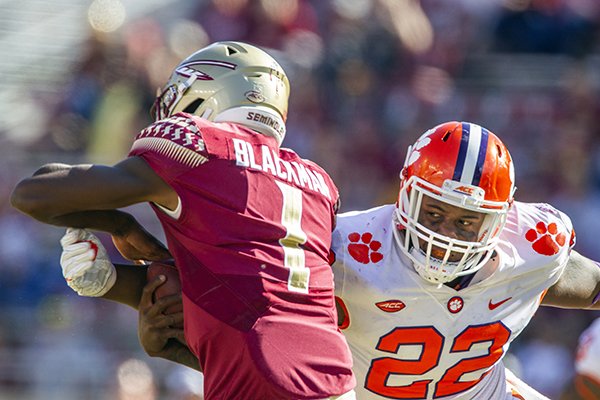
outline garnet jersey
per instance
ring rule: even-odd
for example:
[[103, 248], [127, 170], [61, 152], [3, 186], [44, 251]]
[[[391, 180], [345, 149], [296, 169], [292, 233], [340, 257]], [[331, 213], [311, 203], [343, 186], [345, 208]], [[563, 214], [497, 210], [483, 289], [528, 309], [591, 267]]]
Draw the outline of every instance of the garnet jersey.
[[575, 368], [578, 374], [586, 376], [595, 381], [600, 387], [600, 318], [598, 318], [581, 334], [577, 351], [575, 363]]
[[337, 295], [346, 315], [342, 327], [352, 351], [357, 379], [357, 399], [483, 399], [490, 400], [511, 398], [501, 360], [512, 340], [520, 334], [536, 311], [546, 290], [557, 281], [568, 259], [572, 227], [569, 218], [546, 204], [528, 204], [516, 202], [511, 209], [495, 256], [473, 278], [470, 284], [460, 290], [427, 282], [418, 275], [398, 247], [394, 238], [393, 205], [388, 205], [361, 212], [352, 212], [339, 215], [332, 245], [335, 261], [333, 265]]
[[130, 155], [143, 158], [156, 173], [176, 191], [180, 200], [179, 208], [172, 212], [153, 206], [165, 232], [170, 252], [174, 256], [181, 277], [184, 306], [186, 340], [192, 351], [197, 355], [205, 373], [205, 398], [267, 399], [272, 398], [312, 399], [342, 394], [353, 388], [354, 380], [351, 370], [351, 356], [344, 338], [337, 326], [333, 293], [333, 276], [327, 260], [338, 193], [330, 177], [317, 165], [301, 158], [291, 150], [279, 149], [275, 140], [235, 124], [210, 122], [181, 112], [168, 119], [159, 121], [144, 130], [136, 137]]

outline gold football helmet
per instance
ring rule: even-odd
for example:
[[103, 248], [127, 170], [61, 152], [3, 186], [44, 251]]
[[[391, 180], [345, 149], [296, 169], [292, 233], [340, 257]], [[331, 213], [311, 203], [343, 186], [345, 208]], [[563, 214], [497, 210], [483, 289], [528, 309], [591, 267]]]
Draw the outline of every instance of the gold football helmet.
[[179, 112], [187, 112], [215, 122], [232, 122], [241, 124], [269, 136], [273, 136], [280, 144], [284, 138], [290, 88], [288, 78], [280, 65], [269, 54], [254, 46], [239, 42], [216, 42], [194, 53], [180, 63], [175, 69], [166, 85], [156, 99], [152, 112], [156, 120], [161, 120]]

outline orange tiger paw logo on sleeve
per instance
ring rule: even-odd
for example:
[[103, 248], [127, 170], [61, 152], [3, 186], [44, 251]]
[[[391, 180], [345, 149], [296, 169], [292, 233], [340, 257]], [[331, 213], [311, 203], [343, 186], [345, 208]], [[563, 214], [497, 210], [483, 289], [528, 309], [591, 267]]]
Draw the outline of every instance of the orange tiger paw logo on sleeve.
[[562, 246], [564, 246], [566, 242], [566, 234], [562, 232], [559, 232], [558, 227], [556, 223], [551, 223], [547, 225], [545, 222], [538, 222], [534, 229], [530, 229], [526, 232], [525, 237], [530, 243], [531, 241], [533, 250], [540, 254], [550, 256], [557, 254]]

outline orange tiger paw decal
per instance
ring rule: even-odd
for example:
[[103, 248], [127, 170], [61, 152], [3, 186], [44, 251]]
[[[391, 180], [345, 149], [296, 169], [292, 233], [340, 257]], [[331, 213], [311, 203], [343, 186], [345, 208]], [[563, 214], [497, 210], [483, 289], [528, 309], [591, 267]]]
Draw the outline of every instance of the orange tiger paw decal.
[[562, 246], [566, 243], [566, 234], [558, 231], [558, 227], [556, 223], [551, 223], [547, 225], [543, 222], [537, 222], [535, 229], [530, 229], [526, 232], [525, 237], [529, 242], [532, 242], [532, 248], [539, 254], [550, 256], [557, 254]]

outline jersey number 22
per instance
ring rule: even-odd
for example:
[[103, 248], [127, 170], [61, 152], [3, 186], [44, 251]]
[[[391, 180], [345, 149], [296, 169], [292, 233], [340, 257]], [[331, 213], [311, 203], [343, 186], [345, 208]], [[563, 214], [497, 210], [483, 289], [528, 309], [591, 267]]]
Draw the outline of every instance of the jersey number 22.
[[[389, 357], [385, 357], [373, 360], [367, 375], [364, 387], [374, 393], [393, 399], [427, 399], [431, 379], [415, 379], [410, 385], [402, 386], [388, 386], [387, 381], [391, 375], [423, 375], [437, 367], [443, 356], [443, 350], [445, 338], [432, 326], [425, 327], [398, 327], [381, 337], [376, 347], [380, 351], [396, 354], [402, 345], [422, 345], [422, 350], [419, 358], [415, 360], [403, 360]], [[508, 342], [511, 332], [505, 325], [498, 321], [493, 323], [468, 327], [455, 337], [449, 352], [454, 353], [468, 353], [474, 344], [484, 342], [490, 342], [487, 354], [474, 357], [466, 356], [446, 370], [441, 378], [435, 384], [433, 398], [449, 396], [468, 390], [479, 382], [485, 374], [475, 380], [461, 381], [461, 377], [465, 374], [489, 368], [495, 364], [503, 355], [503, 346]]]

